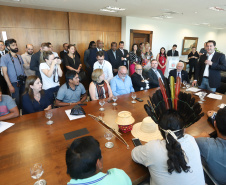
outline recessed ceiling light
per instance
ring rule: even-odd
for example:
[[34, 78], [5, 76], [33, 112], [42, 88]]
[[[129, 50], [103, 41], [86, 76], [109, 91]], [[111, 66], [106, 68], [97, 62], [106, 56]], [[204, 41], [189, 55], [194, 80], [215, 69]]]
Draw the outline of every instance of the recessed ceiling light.
[[200, 23], [204, 25], [209, 25], [209, 23], [203, 22], [205, 23]]
[[159, 16], [156, 16], [151, 18], [159, 19], [163, 19], [163, 18]]
[[15, 2], [20, 2], [22, 0], [11, 0]]
[[210, 10], [217, 11], [225, 11], [223, 8], [219, 7], [209, 7]]
[[197, 26], [201, 24], [196, 23], [192, 24], [195, 25]]
[[115, 7], [107, 6], [106, 9], [108, 9], [118, 11], [123, 11], [127, 9], [123, 8]]
[[214, 28], [217, 29], [225, 29], [223, 28]]
[[196, 14], [199, 12], [194, 12]]
[[118, 12], [114, 10], [104, 9], [100, 9], [100, 11], [113, 13], [117, 13]]

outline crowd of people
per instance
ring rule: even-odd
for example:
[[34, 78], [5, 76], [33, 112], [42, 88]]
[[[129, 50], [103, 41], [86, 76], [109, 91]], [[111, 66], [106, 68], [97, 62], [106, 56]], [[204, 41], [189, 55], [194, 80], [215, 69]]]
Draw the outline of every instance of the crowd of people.
[[[81, 58], [74, 44], [63, 43], [64, 50], [60, 52], [60, 57], [53, 50], [53, 46], [50, 42], [42, 43], [39, 51], [34, 53], [33, 44], [27, 44], [25, 53], [21, 56], [17, 54], [18, 50], [16, 39], [9, 39], [4, 42], [0, 41], [0, 65], [2, 73], [0, 77], [0, 120], [5, 120], [19, 116], [20, 108], [23, 114], [28, 114], [58, 107], [81, 104], [87, 101], [88, 95], [92, 101], [94, 100], [103, 99], [138, 91], [159, 87], [159, 77], [164, 84], [164, 76], [169, 56], [179, 56], [179, 52], [176, 49], [178, 45], [173, 45], [172, 49], [167, 52], [163, 46], [155, 59], [148, 43], [133, 44], [130, 53], [124, 48], [124, 42], [120, 40], [118, 50], [116, 41], [111, 43], [111, 49], [105, 52], [103, 48], [104, 44], [99, 39], [97, 42], [91, 41], [88, 48], [84, 54], [84, 62], [86, 73], [83, 69]], [[150, 150], [157, 144], [152, 142], [140, 147], [136, 147], [132, 152], [132, 156], [133, 160], [148, 167], [154, 184], [167, 184], [171, 176], [171, 181], [179, 185], [181, 180], [187, 179], [185, 184], [204, 184], [204, 180], [198, 146], [200, 146], [201, 155], [206, 161], [212, 175], [220, 182], [224, 184], [226, 180], [222, 172], [225, 172], [226, 158], [226, 126], [225, 114], [226, 108], [218, 111], [216, 120], [214, 124], [217, 132], [216, 141], [211, 138], [197, 138], [197, 145], [193, 137], [185, 133], [181, 126], [183, 121], [176, 114], [168, 113], [161, 121], [162, 128], [170, 130], [176, 128], [182, 131], [177, 134], [178, 138], [184, 138], [177, 142], [173, 141], [172, 145], [181, 146], [190, 160], [185, 162], [182, 156], [180, 165], [174, 161], [171, 167], [173, 170], [168, 173], [167, 168], [167, 152], [169, 152], [169, 147], [165, 141], [167, 139], [164, 133], [161, 132], [165, 142], [158, 144], [165, 148], [154, 151]], [[68, 172], [72, 179], [69, 184], [81, 183], [88, 182], [93, 179], [100, 179], [101, 184], [131, 184], [131, 180], [122, 170], [116, 169], [109, 170], [107, 174], [100, 172], [102, 168], [102, 157], [98, 142], [92, 137], [84, 137], [74, 141], [67, 151], [66, 156]], [[181, 62], [177, 63], [176, 69], [170, 71], [168, 76], [180, 77], [182, 82], [185, 81], [189, 83], [192, 81], [192, 72], [194, 68], [194, 75], [192, 85], [198, 84], [200, 88], [210, 90], [215, 92], [216, 88], [220, 86], [220, 71], [226, 70], [226, 66], [225, 55], [215, 51], [216, 42], [210, 39], [198, 53], [194, 47], [188, 56], [190, 69], [188, 74], [183, 68], [185, 63]], [[87, 91], [83, 84], [84, 80], [89, 82], [89, 90]], [[60, 77], [65, 77], [65, 83], [60, 86], [59, 81]], [[213, 150], [217, 151], [218, 159], [215, 159]], [[164, 125], [168, 121], [174, 124], [167, 123], [173, 127]], [[89, 157], [89, 163], [85, 164], [85, 162]], [[81, 154], [85, 159], [79, 157]], [[86, 148], [82, 147], [86, 143]], [[217, 167], [217, 173], [214, 172]]]

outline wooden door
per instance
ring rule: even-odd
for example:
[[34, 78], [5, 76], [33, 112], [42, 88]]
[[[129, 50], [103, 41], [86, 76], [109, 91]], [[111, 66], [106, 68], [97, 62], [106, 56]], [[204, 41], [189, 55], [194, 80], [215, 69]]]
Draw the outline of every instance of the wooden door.
[[146, 43], [144, 42], [149, 42], [151, 50], [152, 48], [152, 38], [153, 32], [151, 31], [136, 30], [132, 30], [131, 28], [130, 33], [130, 48], [129, 48], [131, 51], [131, 48], [134, 43], [137, 44], [138, 44], [138, 48], [139, 46], [139, 44], [143, 42]]

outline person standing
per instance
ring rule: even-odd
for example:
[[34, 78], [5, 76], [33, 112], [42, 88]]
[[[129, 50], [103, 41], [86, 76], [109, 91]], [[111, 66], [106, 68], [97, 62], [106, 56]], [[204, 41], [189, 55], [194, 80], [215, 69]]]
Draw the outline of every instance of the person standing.
[[31, 70], [35, 71], [35, 75], [38, 76], [41, 81], [42, 81], [41, 75], [39, 69], [40, 62], [41, 52], [47, 51], [51, 50], [49, 48], [49, 44], [47, 43], [42, 43], [40, 49], [37, 53], [33, 54], [31, 58], [30, 67]]
[[121, 60], [120, 53], [117, 49], [117, 44], [116, 42], [112, 42], [111, 45], [111, 49], [107, 51], [108, 56], [109, 60], [110, 64], [111, 63], [113, 71], [113, 75], [115, 76], [117, 75], [119, 66], [123, 65], [122, 64]]
[[[3, 74], [0, 66], [0, 87], [1, 89], [3, 94], [8, 94], [8, 87], [6, 82], [3, 76]], [[1, 57], [7, 53], [9, 52], [6, 50], [5, 51], [5, 46], [4, 42], [0, 40], [0, 60], [1, 58]]]
[[45, 94], [49, 100], [52, 105], [54, 101], [54, 97], [59, 89], [60, 84], [59, 83], [59, 77], [63, 76], [62, 75], [62, 71], [60, 66], [61, 62], [61, 60], [54, 57], [54, 54], [50, 51], [44, 51], [43, 54], [42, 58], [40, 60], [40, 68], [39, 66], [41, 77], [42, 75], [43, 89], [45, 92]]
[[142, 60], [141, 59], [141, 54], [139, 50], [138, 51], [138, 47], [137, 44], [133, 44], [132, 49], [132, 50], [129, 54], [130, 68], [129, 66], [130, 71], [129, 69], [130, 73], [130, 77], [134, 72], [135, 74], [135, 65], [137, 64], [141, 64]]
[[167, 63], [167, 57], [166, 52], [164, 47], [163, 47], [160, 49], [160, 53], [158, 54], [156, 58], [158, 62], [158, 69], [160, 69], [162, 71], [163, 75], [164, 75]]
[[151, 67], [151, 62], [150, 62], [153, 57], [153, 55], [150, 49], [150, 44], [147, 42], [146, 42], [143, 48], [141, 56], [142, 56], [142, 65], [145, 72], [149, 70]]
[[34, 52], [34, 49], [32, 44], [27, 44], [26, 47], [26, 52], [23, 54], [21, 56], [24, 62], [23, 66], [24, 68], [25, 73], [27, 77], [30, 76], [35, 75], [35, 71], [31, 70], [30, 67], [31, 58]]
[[192, 47], [192, 51], [190, 52], [188, 56], [189, 64], [189, 78], [191, 81], [192, 73], [192, 72], [194, 68], [194, 72], [195, 74], [198, 62], [199, 55], [198, 52], [197, 52], [195, 47]]
[[167, 56], [179, 56], [179, 52], [175, 49], [177, 49], [177, 45], [175, 43], [172, 48], [172, 49], [167, 52]]
[[18, 48], [17, 43], [15, 39], [9, 39], [5, 41], [5, 44], [7, 48], [9, 51], [9, 53], [4, 55], [1, 59], [1, 65], [4, 77], [6, 81], [10, 92], [12, 96], [12, 98], [15, 98], [16, 103], [19, 109], [22, 107], [21, 104], [21, 97], [24, 91], [26, 78], [26, 75], [23, 68], [23, 64], [24, 64], [23, 60], [20, 55], [16, 54], [18, 53]]
[[119, 51], [122, 64], [122, 65], [126, 66], [127, 70], [128, 68], [128, 63], [129, 57], [128, 50], [124, 49], [124, 43], [125, 42], [121, 41], [120, 40], [119, 45], [118, 51]]
[[216, 43], [214, 40], [209, 40], [207, 43], [207, 53], [206, 55], [202, 55], [200, 58], [195, 75], [194, 82], [193, 80], [192, 86], [196, 85], [198, 81], [199, 88], [204, 89], [206, 89], [215, 92], [218, 87], [220, 86], [221, 80], [221, 76], [220, 71], [222, 70], [226, 70], [226, 66], [225, 55], [221, 53], [215, 51]]
[[206, 54], [207, 54], [206, 46], [207, 42], [205, 42], [204, 45], [204, 47], [200, 49], [199, 56]]

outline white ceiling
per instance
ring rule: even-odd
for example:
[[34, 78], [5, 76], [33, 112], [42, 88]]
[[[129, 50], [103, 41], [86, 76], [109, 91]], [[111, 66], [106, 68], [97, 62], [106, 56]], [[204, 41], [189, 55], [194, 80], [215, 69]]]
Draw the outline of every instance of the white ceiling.
[[[226, 11], [218, 11], [209, 10], [209, 7], [217, 6], [222, 8], [226, 10], [226, 0], [21, 0], [20, 2], [16, 2], [13, 0], [0, 0], [0, 5], [14, 6], [32, 8], [50, 10], [64, 11], [85, 13], [105, 15], [121, 17], [126, 16], [141, 17], [155, 20], [159, 20], [152, 17], [157, 16], [164, 15], [164, 13], [171, 11], [179, 12], [180, 14], [169, 15], [174, 18], [160, 20], [158, 21], [165, 21], [175, 23], [191, 25], [205, 23], [209, 23], [205, 25], [197, 25], [202, 26], [214, 28], [222, 28], [226, 29]], [[113, 6], [122, 8], [126, 8], [126, 10], [115, 13], [100, 12], [99, 9], [107, 7], [105, 6]]]

